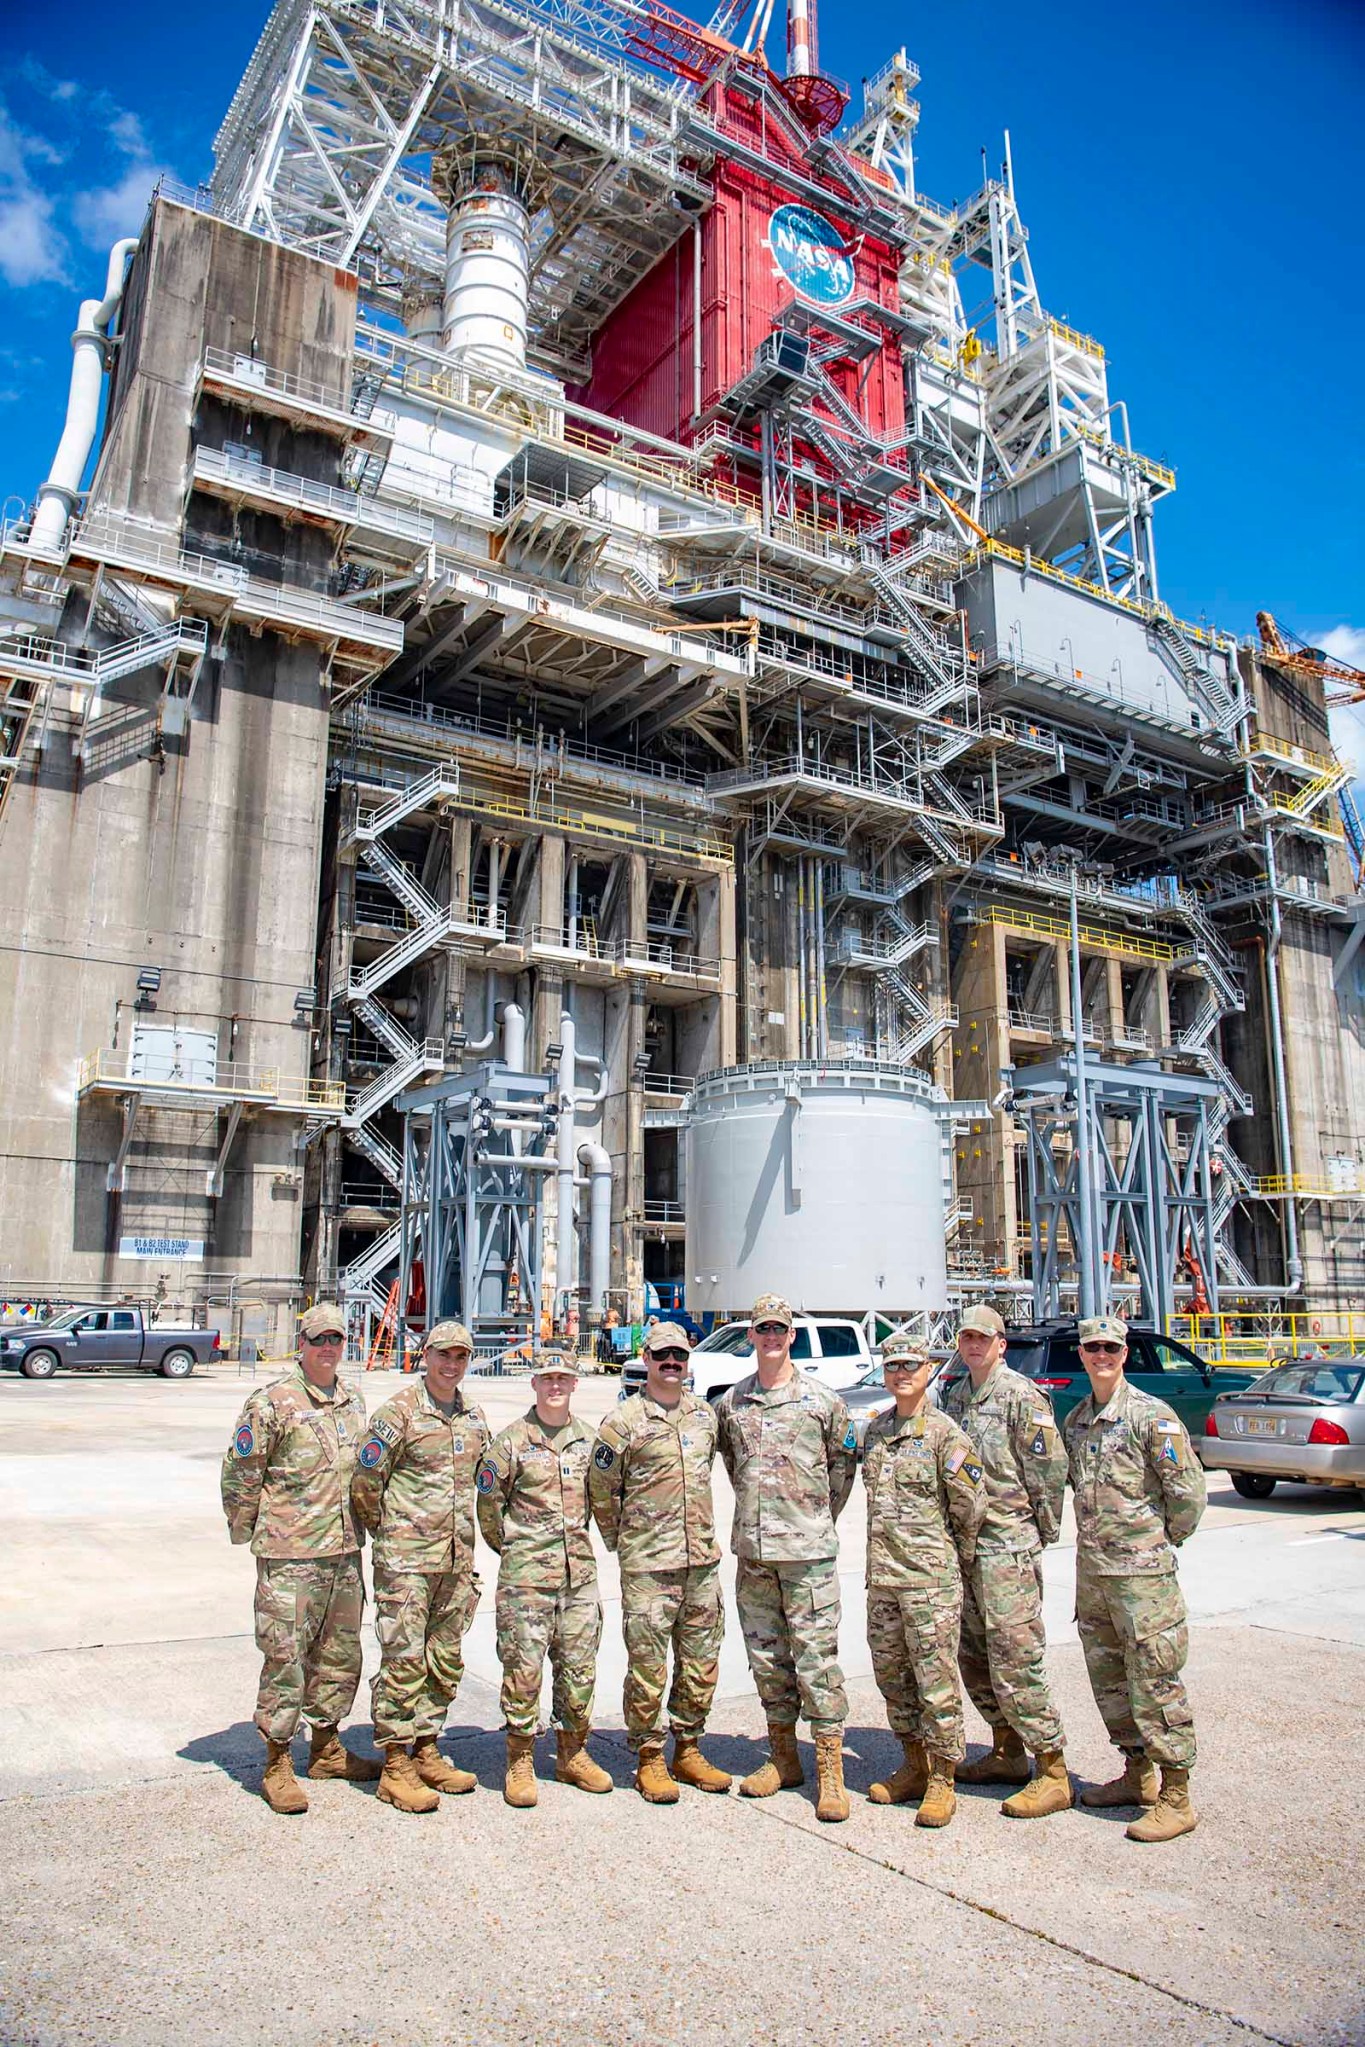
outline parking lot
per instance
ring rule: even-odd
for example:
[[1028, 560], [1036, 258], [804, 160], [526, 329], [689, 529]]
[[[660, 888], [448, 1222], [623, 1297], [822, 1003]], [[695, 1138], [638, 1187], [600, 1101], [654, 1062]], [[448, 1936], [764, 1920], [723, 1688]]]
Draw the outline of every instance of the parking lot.
[[[841, 1522], [851, 1822], [819, 1828], [808, 1792], [756, 1804], [686, 1792], [675, 1809], [648, 1808], [633, 1794], [620, 1714], [622, 1655], [614, 1563], [601, 1558], [605, 1621], [594, 1750], [618, 1783], [606, 1800], [544, 1782], [535, 1813], [504, 1806], [492, 1617], [494, 1559], [480, 1550], [483, 1594], [446, 1743], [483, 1786], [428, 1818], [401, 1818], [360, 1785], [316, 1785], [305, 1820], [277, 1820], [259, 1799], [250, 1554], [229, 1547], [218, 1504], [218, 1463], [250, 1380], [218, 1366], [182, 1384], [128, 1377], [0, 1380], [0, 1502], [7, 1566], [0, 1588], [0, 2036], [7, 2043], [341, 2043], [858, 2042], [1359, 2042], [1365, 2039], [1360, 1927], [1365, 1661], [1365, 1515], [1359, 1495], [1282, 1486], [1269, 1503], [1244, 1502], [1214, 1476], [1205, 1523], [1181, 1561], [1192, 1626], [1190, 1686], [1200, 1734], [1199, 1831], [1167, 1848], [1141, 1848], [1123, 1838], [1124, 1815], [1074, 1811], [1032, 1826], [1005, 1822], [995, 1792], [963, 1790], [954, 1826], [936, 1835], [856, 1795], [895, 1760], [863, 1637], [861, 1486]], [[1072, 1617], [1070, 1524], [1046, 1562], [1051, 1663], [1078, 1777], [1109, 1775], [1112, 1758], [1086, 1684]], [[732, 1610], [709, 1752], [727, 1768], [751, 1768], [762, 1728]], [[528, 1404], [525, 1383], [495, 1379], [480, 1394], [495, 1428]], [[577, 1411], [596, 1420], [616, 1397], [616, 1380], [583, 1380]], [[394, 1379], [370, 1374], [363, 1389], [371, 1411], [394, 1390]], [[368, 1686], [354, 1709], [362, 1746], [368, 1736]]]

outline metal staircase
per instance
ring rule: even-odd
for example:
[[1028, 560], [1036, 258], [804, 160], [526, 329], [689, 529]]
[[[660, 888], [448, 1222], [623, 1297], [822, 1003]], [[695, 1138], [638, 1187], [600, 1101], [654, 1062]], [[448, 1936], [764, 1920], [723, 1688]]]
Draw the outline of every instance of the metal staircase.
[[1152, 630], [1171, 658], [1191, 694], [1196, 697], [1219, 730], [1230, 733], [1240, 717], [1243, 708], [1239, 701], [1197, 657], [1184, 634], [1171, 616], [1161, 609], [1152, 614]]

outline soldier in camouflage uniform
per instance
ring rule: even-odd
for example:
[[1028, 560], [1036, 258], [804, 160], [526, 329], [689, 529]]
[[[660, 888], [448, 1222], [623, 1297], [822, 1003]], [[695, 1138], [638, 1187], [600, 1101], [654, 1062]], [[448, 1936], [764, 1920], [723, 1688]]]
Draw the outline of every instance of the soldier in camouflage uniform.
[[387, 1756], [376, 1796], [405, 1814], [436, 1810], [440, 1794], [472, 1793], [477, 1779], [443, 1760], [436, 1742], [463, 1674], [462, 1640], [477, 1607], [480, 1585], [474, 1570], [475, 1473], [491, 1435], [481, 1410], [467, 1404], [460, 1389], [474, 1349], [470, 1332], [457, 1321], [442, 1321], [430, 1331], [423, 1348], [424, 1374], [375, 1412], [359, 1454], [350, 1494], [357, 1519], [374, 1537], [376, 1627], [382, 1660], [371, 1690], [375, 1738]]
[[724, 1395], [717, 1408], [720, 1448], [736, 1494], [731, 1544], [738, 1559], [736, 1599], [748, 1660], [768, 1721], [770, 1759], [740, 1785], [742, 1795], [762, 1798], [805, 1782], [795, 1737], [798, 1714], [803, 1711], [815, 1738], [818, 1784], [817, 1818], [844, 1821], [850, 1810], [843, 1779], [842, 1736], [848, 1706], [837, 1654], [840, 1607], [835, 1520], [848, 1499], [856, 1467], [856, 1433], [839, 1396], [791, 1364], [793, 1312], [786, 1300], [769, 1293], [756, 1302], [749, 1331], [758, 1369]]
[[[724, 1620], [711, 1489], [711, 1469], [716, 1450], [717, 1424], [709, 1403], [683, 1390], [691, 1361], [686, 1332], [677, 1324], [662, 1321], [649, 1330], [643, 1353], [647, 1376], [645, 1390], [621, 1403], [599, 1428], [590, 1475], [591, 1508], [607, 1549], [619, 1555], [627, 1665], [623, 1709], [628, 1738], [637, 1755], [636, 1787], [649, 1803], [675, 1803], [680, 1781], [709, 1792], [727, 1792], [732, 1779], [706, 1761], [698, 1745], [715, 1693]], [[675, 1666], [667, 1710], [673, 1735], [673, 1771], [669, 1772], [659, 1723], [671, 1644]]]
[[[1188, 1653], [1187, 1611], [1177, 1582], [1175, 1551], [1197, 1528], [1206, 1501], [1205, 1478], [1184, 1426], [1168, 1405], [1128, 1383], [1123, 1368], [1127, 1353], [1125, 1325], [1117, 1319], [1098, 1317], [1081, 1321], [1077, 1341], [1092, 1390], [1067, 1417], [1063, 1429], [1075, 1502], [1078, 1535], [1076, 1613], [1092, 1692], [1113, 1742], [1126, 1759], [1121, 1778], [1082, 1793], [1082, 1803], [1093, 1806], [1142, 1805], [1151, 1808], [1126, 1829], [1129, 1838], [1143, 1842], [1167, 1841], [1193, 1830], [1198, 1820], [1189, 1798], [1188, 1778], [1196, 1757], [1193, 1718], [1180, 1674]], [[1159, 1791], [1154, 1765], [1162, 1768]]]
[[[942, 1406], [970, 1438], [985, 1474], [986, 1512], [971, 1571], [964, 1586], [960, 1666], [968, 1694], [993, 1731], [989, 1754], [957, 1771], [959, 1782], [1021, 1784], [1026, 1788], [1004, 1801], [1001, 1810], [1011, 1818], [1040, 1818], [1069, 1808], [1072, 1800], [1061, 1719], [1050, 1693], [1045, 1665], [1041, 1551], [1059, 1535], [1066, 1482], [1066, 1454], [1047, 1395], [1005, 1364], [1004, 1322], [995, 1310], [982, 1304], [964, 1313], [957, 1335], [958, 1354], [967, 1371], [949, 1388]], [[1030, 1782], [1030, 1755], [1037, 1760]]]
[[221, 1473], [222, 1502], [233, 1544], [250, 1544], [257, 1560], [256, 1641], [264, 1659], [254, 1719], [268, 1747], [261, 1793], [277, 1813], [305, 1813], [308, 1799], [294, 1774], [290, 1743], [302, 1715], [312, 1724], [309, 1777], [373, 1781], [380, 1766], [344, 1748], [337, 1727], [352, 1706], [361, 1673], [360, 1625], [365, 1601], [359, 1554], [364, 1537], [350, 1506], [350, 1482], [365, 1429], [364, 1402], [337, 1378], [345, 1340], [345, 1320], [338, 1306], [318, 1303], [300, 1319], [299, 1365], [286, 1376], [251, 1395], [236, 1425]]
[[557, 1732], [556, 1779], [597, 1794], [611, 1791], [613, 1781], [586, 1753], [602, 1619], [591, 1539], [588, 1476], [593, 1439], [590, 1430], [569, 1413], [577, 1376], [572, 1360], [561, 1352], [539, 1352], [532, 1361], [533, 1407], [496, 1437], [480, 1463], [476, 1479], [478, 1523], [486, 1543], [501, 1556], [495, 1607], [497, 1649], [503, 1672], [501, 1700], [507, 1731], [506, 1803], [522, 1808], [538, 1802], [533, 1760], [544, 1662], [548, 1652], [553, 1674], [552, 1720]]
[[887, 1706], [889, 1724], [902, 1743], [904, 1761], [888, 1780], [871, 1785], [868, 1798], [881, 1805], [921, 1800], [915, 1823], [929, 1828], [947, 1826], [955, 1813], [954, 1770], [966, 1752], [957, 1659], [964, 1574], [970, 1570], [986, 1503], [981, 1468], [969, 1439], [949, 1418], [925, 1404], [932, 1362], [927, 1350], [907, 1336], [892, 1335], [883, 1346], [883, 1372], [897, 1405], [868, 1424], [862, 1470], [868, 1499], [867, 1631], [875, 1678]]

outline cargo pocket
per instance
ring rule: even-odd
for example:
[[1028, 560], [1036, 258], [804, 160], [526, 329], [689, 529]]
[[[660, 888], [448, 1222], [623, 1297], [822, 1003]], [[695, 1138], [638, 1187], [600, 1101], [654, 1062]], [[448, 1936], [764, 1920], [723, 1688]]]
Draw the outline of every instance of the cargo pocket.
[[794, 1591], [791, 1606], [792, 1612], [820, 1617], [838, 1609], [840, 1604], [840, 1590], [837, 1573], [831, 1571], [828, 1575], [809, 1581]]

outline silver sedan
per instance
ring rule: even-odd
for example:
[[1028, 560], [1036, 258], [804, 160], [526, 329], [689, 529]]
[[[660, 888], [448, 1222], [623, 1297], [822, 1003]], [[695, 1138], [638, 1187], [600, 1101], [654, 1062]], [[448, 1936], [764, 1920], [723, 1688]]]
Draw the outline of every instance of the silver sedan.
[[1365, 1358], [1292, 1362], [1272, 1369], [1246, 1389], [1219, 1396], [1208, 1417], [1197, 1449], [1205, 1468], [1230, 1472], [1234, 1488], [1246, 1498], [1268, 1498], [1278, 1481], [1365, 1488]]

